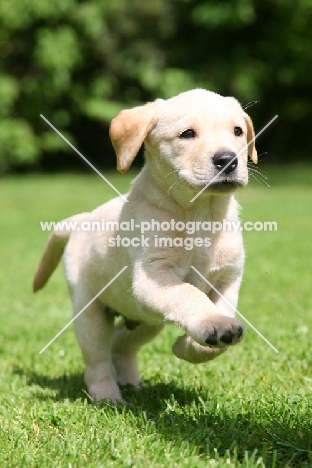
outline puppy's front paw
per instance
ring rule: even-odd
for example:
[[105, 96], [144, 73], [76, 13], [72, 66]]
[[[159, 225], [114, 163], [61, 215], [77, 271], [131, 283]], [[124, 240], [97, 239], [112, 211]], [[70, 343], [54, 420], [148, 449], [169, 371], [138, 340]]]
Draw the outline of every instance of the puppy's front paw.
[[97, 369], [87, 367], [85, 373], [85, 380], [88, 390], [89, 395], [96, 401], [107, 400], [113, 403], [124, 402], [119, 388], [117, 383], [113, 377], [108, 374], [105, 374]]
[[99, 384], [97, 385], [93, 385], [88, 387], [88, 392], [92, 399], [96, 401], [101, 401], [105, 400], [106, 401], [114, 404], [119, 403], [124, 403], [124, 401], [121, 395], [119, 388], [113, 388], [109, 386]]
[[242, 323], [235, 318], [218, 314], [216, 315], [210, 316], [204, 321], [202, 320], [197, 322], [193, 321], [187, 331], [198, 344], [216, 347], [222, 347], [236, 344], [237, 343], [242, 340], [244, 333], [244, 327]]

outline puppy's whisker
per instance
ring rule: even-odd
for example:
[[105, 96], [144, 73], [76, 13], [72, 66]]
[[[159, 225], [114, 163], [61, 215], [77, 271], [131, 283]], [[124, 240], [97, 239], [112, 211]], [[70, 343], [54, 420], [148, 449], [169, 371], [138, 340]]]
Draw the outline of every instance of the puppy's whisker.
[[178, 189], [182, 190], [187, 184], [187, 182], [185, 180], [181, 179], [180, 178], [180, 182], [178, 186]]
[[262, 172], [254, 169], [253, 168], [249, 168], [249, 171], [254, 174], [258, 176], [264, 180], [268, 180], [268, 178], [265, 173]]
[[170, 175], [174, 173], [179, 171], [179, 169], [177, 169], [172, 171], [171, 171], [165, 175], [165, 179], [166, 178]]
[[247, 165], [249, 171], [255, 173], [265, 179], [267, 179], [267, 173], [261, 169], [256, 166], [252, 164], [251, 165]]
[[266, 185], [266, 186], [270, 187], [270, 186], [267, 182], [267, 177], [258, 170], [257, 170], [253, 168], [249, 168], [249, 176], [252, 181], [257, 181], [257, 183]]
[[252, 174], [249, 174], [249, 177], [250, 183], [255, 183], [257, 185], [263, 185], [263, 182], [256, 177]]
[[169, 188], [167, 193], [169, 194], [170, 190], [177, 184], [178, 184], [183, 180], [181, 179], [180, 178], [176, 180]]
[[185, 180], [181, 180], [182, 184], [180, 188], [181, 191], [187, 184], [187, 183]]
[[256, 164], [252, 161], [248, 159], [247, 164], [248, 167], [253, 167], [259, 170], [259, 163], [263, 162], [263, 158], [262, 160], [261, 157], [267, 155], [267, 152], [264, 152], [258, 155], [258, 164]]

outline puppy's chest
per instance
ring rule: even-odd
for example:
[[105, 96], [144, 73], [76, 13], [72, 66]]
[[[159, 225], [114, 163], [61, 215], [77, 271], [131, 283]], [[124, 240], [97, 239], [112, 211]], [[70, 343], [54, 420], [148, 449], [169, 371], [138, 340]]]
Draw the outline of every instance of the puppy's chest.
[[[178, 268], [180, 277], [181, 279], [197, 286], [200, 282], [200, 276], [197, 272], [214, 281], [232, 261], [231, 249], [227, 249], [227, 253], [224, 252], [224, 244], [227, 243], [223, 236], [219, 234], [213, 234], [201, 233], [195, 233], [192, 239], [193, 247], [189, 250], [186, 253]], [[202, 246], [200, 240], [202, 240]]]

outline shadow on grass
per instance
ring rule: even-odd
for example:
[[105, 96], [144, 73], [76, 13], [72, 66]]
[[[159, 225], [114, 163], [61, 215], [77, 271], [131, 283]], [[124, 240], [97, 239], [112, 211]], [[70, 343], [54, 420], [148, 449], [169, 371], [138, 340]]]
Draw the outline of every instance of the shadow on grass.
[[[86, 387], [84, 383], [83, 375], [81, 373], [69, 374], [66, 373], [58, 376], [53, 376], [43, 375], [42, 373], [38, 373], [33, 370], [19, 367], [15, 367], [13, 371], [14, 374], [26, 378], [27, 385], [40, 387], [37, 393], [34, 388], [34, 397], [43, 400], [52, 399], [56, 401], [61, 401], [67, 399], [72, 401], [83, 398], [86, 398]], [[53, 392], [44, 393], [45, 390], [50, 390]]]
[[187, 441], [196, 448], [203, 455], [209, 455], [214, 457], [216, 448], [219, 456], [224, 457], [236, 454], [238, 460], [242, 460], [247, 452], [258, 457], [262, 456], [266, 467], [298, 467], [312, 468], [312, 423], [295, 412], [291, 417], [283, 410], [284, 406], [283, 401], [274, 402], [274, 406], [280, 409], [278, 418], [276, 414], [268, 414], [261, 405], [254, 408], [249, 405], [250, 409], [241, 414], [233, 414], [233, 409], [229, 404], [220, 407], [220, 400], [214, 395], [207, 395], [207, 389], [189, 389], [171, 382], [167, 384], [161, 383], [147, 385], [138, 391], [130, 387], [124, 387], [123, 395], [129, 403], [126, 411], [131, 412], [137, 417], [141, 416], [143, 411], [157, 433], [163, 438], [179, 445], [183, 441]]
[[[250, 407], [242, 414], [233, 414], [233, 408], [229, 405], [220, 408], [220, 401], [213, 395], [207, 396], [207, 389], [184, 387], [182, 382], [147, 382], [139, 391], [130, 386], [122, 386], [122, 392], [127, 404], [114, 406], [103, 403], [97, 403], [95, 408], [108, 412], [112, 411], [112, 416], [125, 414], [142, 422], [142, 416], [148, 430], [159, 435], [163, 439], [179, 446], [185, 440], [201, 454], [214, 457], [216, 448], [219, 457], [235, 456], [241, 461], [248, 453], [258, 457], [262, 456], [266, 467], [298, 467], [312, 468], [312, 423], [303, 418], [301, 413], [289, 415], [283, 413], [283, 401], [275, 402], [275, 413], [269, 414], [260, 406]], [[33, 396], [41, 400], [52, 399], [58, 402], [67, 399], [72, 401], [88, 398], [82, 374], [65, 374], [55, 377], [46, 376], [27, 369], [16, 368], [14, 373], [26, 378], [28, 386], [38, 386], [43, 390], [53, 390], [53, 395], [39, 392]], [[280, 408], [276, 417], [276, 406]], [[89, 405], [92, 412], [93, 405]]]

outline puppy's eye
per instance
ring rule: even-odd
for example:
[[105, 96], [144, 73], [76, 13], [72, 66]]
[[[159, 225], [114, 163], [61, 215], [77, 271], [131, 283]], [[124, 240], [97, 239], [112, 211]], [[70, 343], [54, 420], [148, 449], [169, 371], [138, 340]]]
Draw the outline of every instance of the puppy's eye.
[[196, 137], [196, 132], [192, 129], [188, 129], [184, 131], [180, 134], [179, 138], [183, 138], [187, 139]]
[[243, 133], [243, 131], [241, 127], [234, 127], [234, 135], [237, 136], [241, 136]]

